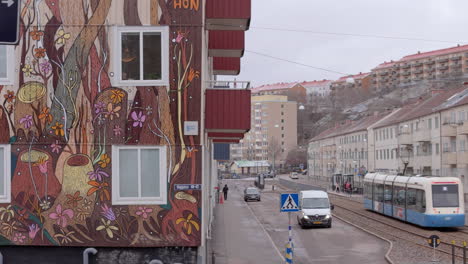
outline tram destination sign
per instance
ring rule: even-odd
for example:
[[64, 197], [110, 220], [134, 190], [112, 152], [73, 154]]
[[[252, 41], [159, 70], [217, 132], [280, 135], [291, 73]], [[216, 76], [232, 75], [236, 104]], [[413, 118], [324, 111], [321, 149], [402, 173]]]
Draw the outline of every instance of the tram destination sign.
[[7, 44], [14, 45], [18, 43], [19, 37], [19, 18], [20, 0], [0, 0], [0, 44]]

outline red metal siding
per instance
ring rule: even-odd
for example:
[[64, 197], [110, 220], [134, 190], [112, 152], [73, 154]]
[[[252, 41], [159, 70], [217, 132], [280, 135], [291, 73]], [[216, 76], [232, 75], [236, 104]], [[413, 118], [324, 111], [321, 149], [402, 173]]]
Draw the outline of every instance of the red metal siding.
[[206, 113], [205, 128], [210, 132], [217, 132], [228, 133], [232, 130], [232, 133], [242, 133], [250, 130], [251, 120], [251, 116], [250, 112], [251, 106], [251, 90], [218, 89], [210, 89], [206, 91]]
[[231, 138], [229, 139], [236, 138], [241, 139], [245, 136], [244, 135], [243, 133], [222, 133], [210, 132], [212, 133], [208, 133], [208, 137], [211, 138]]
[[214, 138], [213, 143], [229, 143], [236, 144], [240, 143], [240, 140], [235, 140], [219, 139], [215, 139]]
[[210, 30], [209, 33], [209, 49], [233, 50], [244, 50], [245, 46], [245, 31], [238, 31], [216, 30]]
[[230, 73], [234, 75], [238, 75], [240, 72], [241, 63], [241, 59], [237, 57], [213, 57], [213, 69], [216, 73], [217, 71], [221, 72], [225, 72], [229, 71]]
[[251, 19], [251, 0], [206, 0], [206, 18], [212, 18], [243, 19]]

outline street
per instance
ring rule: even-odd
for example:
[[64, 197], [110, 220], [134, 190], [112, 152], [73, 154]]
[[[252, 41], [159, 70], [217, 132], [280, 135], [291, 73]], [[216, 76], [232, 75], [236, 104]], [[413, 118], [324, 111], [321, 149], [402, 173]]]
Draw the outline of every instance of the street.
[[[225, 229], [221, 231], [215, 225], [215, 250], [221, 257], [216, 258], [216, 263], [283, 263], [278, 254], [278, 250], [284, 255], [284, 246], [288, 239], [288, 213], [279, 213], [279, 194], [271, 191], [271, 185], [267, 185], [262, 195], [262, 201], [245, 203], [242, 199], [242, 191], [247, 186], [253, 186], [253, 180], [231, 180], [225, 181], [231, 189], [226, 203], [218, 205], [215, 215], [215, 223], [221, 223]], [[294, 263], [386, 263], [384, 256], [388, 248], [388, 244], [337, 219], [333, 219], [333, 228], [318, 228], [302, 229], [297, 225], [296, 216], [292, 213], [293, 241], [295, 249]], [[238, 221], [239, 229], [233, 230], [233, 225]], [[229, 234], [229, 240], [222, 238]], [[271, 240], [273, 241], [276, 248], [274, 250]], [[258, 218], [262, 226], [257, 223]], [[239, 248], [238, 252], [232, 249]], [[270, 253], [264, 255], [265, 251]]]

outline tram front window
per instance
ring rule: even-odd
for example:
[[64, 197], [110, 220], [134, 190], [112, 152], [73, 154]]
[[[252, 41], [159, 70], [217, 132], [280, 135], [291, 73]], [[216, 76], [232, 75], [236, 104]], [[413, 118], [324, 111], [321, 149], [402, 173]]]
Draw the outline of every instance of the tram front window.
[[459, 202], [458, 185], [454, 184], [450, 185], [432, 185], [433, 206], [434, 208], [441, 207], [459, 207]]

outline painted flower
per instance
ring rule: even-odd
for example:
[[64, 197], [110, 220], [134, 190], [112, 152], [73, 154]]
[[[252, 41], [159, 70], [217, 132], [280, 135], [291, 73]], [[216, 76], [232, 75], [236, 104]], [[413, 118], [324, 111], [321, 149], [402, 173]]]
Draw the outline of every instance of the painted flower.
[[198, 78], [199, 78], [199, 76], [200, 72], [198, 71], [196, 71], [192, 68], [191, 67], [189, 73], [187, 77], [189, 82], [191, 82], [193, 79]]
[[66, 232], [66, 231], [61, 229], [59, 232], [54, 235], [54, 236], [62, 245], [70, 243], [74, 240], [72, 240], [72, 235], [76, 232], [74, 231]]
[[187, 218], [183, 218], [183, 217], [176, 220], [176, 221], [177, 226], [178, 224], [183, 223], [183, 226], [189, 236], [192, 232], [192, 225], [198, 232], [200, 229], [199, 225], [196, 221], [192, 220], [193, 215], [190, 213]]
[[50, 63], [48, 62], [50, 61], [45, 61], [39, 64], [40, 69], [44, 74], [48, 74], [52, 69], [52, 67]]
[[115, 125], [113, 129], [114, 135], [117, 136], [121, 135], [121, 134], [123, 130], [120, 126], [121, 125]]
[[47, 166], [50, 161], [46, 159], [48, 158], [45, 157], [43, 156], [39, 158], [38, 161], [33, 164], [33, 166], [37, 166], [42, 174], [46, 174], [48, 170]]
[[117, 207], [114, 209], [116, 217], [125, 216], [128, 214], [128, 210], [124, 207]]
[[99, 159], [98, 163], [101, 168], [105, 168], [109, 165], [110, 161], [111, 161], [109, 156], [107, 155], [109, 154], [103, 154], [102, 156], [101, 154], [100, 161]]
[[108, 220], [113, 221], [117, 218], [116, 217], [112, 209], [113, 208], [111, 208], [107, 206], [109, 205], [105, 204], [101, 206], [102, 211], [101, 214], [108, 219]]
[[77, 207], [79, 201], [83, 200], [83, 198], [84, 197], [80, 196], [80, 191], [76, 191], [74, 195], [68, 194], [66, 195], [67, 199], [66, 204], [68, 205], [72, 205], [72, 207]]
[[133, 123], [133, 127], [143, 127], [143, 123], [144, 123], [146, 119], [146, 115], [142, 114], [144, 113], [140, 111], [138, 114], [134, 111], [135, 112], [132, 112], [131, 116], [134, 121]]
[[99, 191], [99, 197], [101, 201], [110, 200], [110, 194], [108, 188], [109, 187], [108, 183], [104, 182], [100, 183], [96, 181], [89, 181], [88, 184], [92, 186], [88, 191], [87, 194], [89, 196], [98, 191]]
[[57, 155], [60, 151], [62, 147], [61, 147], [59, 142], [57, 139], [54, 144], [53, 142], [50, 146], [52, 150], [53, 153], [57, 153]]
[[87, 217], [88, 218], [91, 214], [91, 212], [83, 208], [79, 207], [76, 209], [77, 213], [77, 218], [81, 221], [85, 221]]
[[111, 225], [111, 221], [109, 220], [106, 221], [106, 220], [102, 218], [101, 220], [102, 224], [95, 229], [98, 231], [105, 230], [107, 234], [110, 238], [113, 238], [113, 230], [117, 231], [118, 229], [119, 231], [118, 227], [114, 226]]
[[21, 222], [28, 219], [29, 217], [29, 215], [26, 208], [22, 209], [17, 208], [16, 211], [18, 220]]
[[104, 171], [103, 171], [99, 168], [98, 168], [94, 171], [88, 172], [87, 175], [88, 175], [90, 180], [92, 180], [103, 181], [103, 177], [109, 177], [109, 174]]
[[26, 116], [20, 119], [19, 121], [24, 127], [24, 128], [28, 129], [32, 126], [33, 120], [33, 119], [32, 115], [26, 115]]
[[121, 103], [125, 95], [124, 92], [123, 92], [119, 90], [112, 90], [111, 93], [112, 93], [110, 97], [112, 101], [114, 104]]
[[43, 31], [39, 31], [37, 26], [34, 26], [32, 32], [31, 30], [30, 35], [32, 39], [37, 41], [41, 39], [40, 38], [44, 35], [44, 32]]
[[7, 90], [7, 92], [4, 96], [4, 97], [8, 103], [12, 103], [14, 99], [15, 100], [16, 98], [15, 93], [13, 91]]
[[152, 210], [154, 209], [143, 207], [138, 207], [138, 209], [135, 213], [136, 215], [141, 216], [145, 219], [149, 218], [148, 217], [148, 214], [154, 211]]
[[50, 201], [44, 200], [40, 202], [39, 206], [40, 206], [42, 210], [46, 211], [46, 210], [50, 209], [51, 205]]
[[54, 131], [56, 136], [64, 136], [65, 132], [64, 134], [63, 124], [62, 124], [58, 122], [56, 122], [56, 125], [51, 127]]
[[185, 34], [180, 31], [178, 31], [177, 34], [177, 36], [175, 40], [178, 44], [179, 43], [183, 40]]
[[82, 203], [83, 208], [86, 210], [90, 210], [92, 205], [93, 205], [93, 202], [92, 201], [87, 199], [88, 198], [84, 198], [83, 202]]
[[33, 71], [32, 67], [30, 66], [32, 65], [26, 64], [22, 69], [22, 71], [25, 75], [29, 77]]
[[56, 43], [59, 44], [65, 44], [66, 40], [70, 39], [71, 35], [70, 33], [64, 33], [66, 32], [62, 29], [60, 29], [59, 31], [58, 29]]
[[56, 208], [56, 212], [50, 213], [49, 216], [52, 219], [57, 220], [56, 222], [57, 224], [63, 226], [61, 227], [66, 227], [67, 225], [67, 218], [72, 219], [74, 215], [74, 213], [72, 209], [68, 209], [62, 210], [62, 205], [60, 204], [58, 204]]
[[19, 243], [24, 243], [24, 241], [26, 238], [26, 236], [24, 234], [20, 233], [15, 233], [13, 239], [14, 242]]
[[105, 106], [104, 102], [98, 102], [94, 104], [95, 112], [95, 114], [98, 114], [104, 111], [105, 110]]
[[50, 113], [50, 108], [46, 107], [43, 107], [42, 111], [41, 112], [38, 117], [40, 120], [44, 120], [49, 124], [51, 124], [53, 117]]
[[35, 48], [34, 51], [35, 52], [34, 56], [37, 58], [41, 58], [45, 57], [45, 52], [47, 51], [43, 48]]
[[7, 222], [10, 221], [11, 218], [15, 216], [15, 212], [10, 204], [9, 206], [0, 208], [0, 220], [2, 220], [6, 219]]
[[115, 115], [118, 119], [120, 115], [118, 112], [121, 110], [121, 106], [114, 107], [112, 103], [109, 103], [107, 106], [107, 111], [105, 115], [105, 117], [111, 119], [109, 120], [113, 120]]
[[39, 230], [40, 232], [40, 228], [37, 224], [33, 224], [28, 226], [29, 232], [28, 234], [30, 239], [34, 239], [36, 236], [38, 232]]
[[16, 231], [18, 229], [16, 225], [18, 223], [15, 221], [10, 222], [12, 223], [8, 222], [4, 222], [1, 224], [3, 232], [8, 236], [12, 235], [14, 231]]

